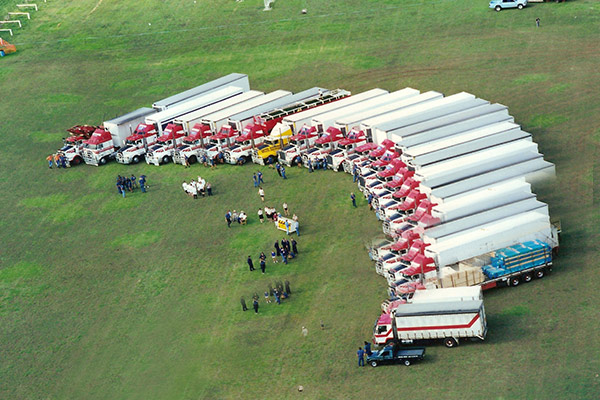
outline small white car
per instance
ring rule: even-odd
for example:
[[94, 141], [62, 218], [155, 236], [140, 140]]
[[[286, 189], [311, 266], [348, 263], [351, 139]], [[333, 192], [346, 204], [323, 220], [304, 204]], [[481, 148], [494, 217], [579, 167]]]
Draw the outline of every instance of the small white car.
[[489, 4], [489, 8], [492, 8], [499, 12], [504, 9], [512, 8], [516, 8], [520, 10], [527, 6], [527, 0], [492, 0]]

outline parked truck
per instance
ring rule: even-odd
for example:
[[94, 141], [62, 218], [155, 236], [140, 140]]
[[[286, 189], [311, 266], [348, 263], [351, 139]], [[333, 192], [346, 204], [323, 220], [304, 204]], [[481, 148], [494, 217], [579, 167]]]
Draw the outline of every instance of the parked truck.
[[367, 356], [366, 362], [373, 367], [377, 367], [379, 365], [401, 363], [409, 367], [413, 362], [418, 361], [423, 359], [425, 354], [425, 348], [421, 347], [415, 348], [406, 348], [399, 346], [395, 346], [387, 346], [380, 350], [377, 350], [370, 355]]
[[163, 132], [164, 134], [158, 138], [155, 144], [149, 148], [145, 155], [145, 160], [148, 165], [152, 164], [158, 166], [162, 164], [169, 163], [172, 159], [175, 149], [182, 144], [185, 135], [181, 126], [172, 123], [167, 125]]
[[97, 126], [83, 125], [78, 125], [66, 130], [72, 135], [63, 139], [63, 146], [56, 152], [66, 158], [69, 165], [77, 165], [83, 162], [83, 156], [84, 142], [90, 138], [94, 131], [98, 128]]
[[230, 86], [242, 89], [242, 92], [246, 92], [250, 90], [248, 76], [244, 74], [234, 73], [230, 74], [177, 94], [155, 102], [153, 104], [153, 108], [158, 111], [163, 111], [177, 104], [194, 98], [200, 96], [208, 94]]
[[484, 306], [480, 287], [417, 290], [412, 298], [406, 303], [400, 304], [389, 314], [382, 314], [377, 320], [374, 327], [373, 344], [383, 345], [393, 343], [411, 344], [421, 340], [440, 340], [449, 348], [456, 347], [461, 339], [476, 338], [484, 341], [487, 331], [487, 326]]
[[272, 130], [269, 136], [264, 139], [263, 143], [252, 149], [252, 162], [261, 165], [272, 165], [277, 159], [275, 155], [288, 144], [292, 135], [292, 131], [286, 126], [278, 123]]
[[235, 144], [231, 147], [224, 150], [225, 162], [232, 164], [242, 164], [251, 159], [251, 151], [256, 145], [260, 144], [273, 128], [278, 123], [286, 116], [315, 107], [319, 104], [320, 94], [327, 90], [326, 89], [315, 87], [293, 95], [287, 99], [288, 101], [285, 105], [279, 106], [258, 115], [253, 115], [250, 119], [243, 116], [234, 116], [229, 119], [229, 124], [242, 134], [236, 140]]
[[155, 113], [155, 110], [148, 108], [141, 108], [139, 109], [114, 119], [103, 122], [103, 129], [97, 129], [89, 140], [84, 141], [84, 148], [82, 154], [84, 160], [86, 164], [98, 166], [103, 165], [115, 157], [120, 147], [123, 146], [125, 139], [133, 133], [133, 128], [147, 117]]

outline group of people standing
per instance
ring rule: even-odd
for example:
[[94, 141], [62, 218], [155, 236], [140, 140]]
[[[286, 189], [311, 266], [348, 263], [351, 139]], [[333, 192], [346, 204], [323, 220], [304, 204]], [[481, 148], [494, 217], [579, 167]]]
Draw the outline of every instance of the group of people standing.
[[199, 194], [203, 197], [207, 195], [212, 197], [212, 188], [211, 184], [204, 179], [198, 175], [198, 180], [193, 180], [188, 183], [183, 180], [182, 186], [183, 190], [187, 195], [197, 200]]
[[53, 154], [49, 155], [46, 159], [48, 162], [49, 169], [52, 169], [53, 165], [53, 161], [57, 168], [65, 168], [70, 167], [70, 163], [69, 162], [65, 156], [59, 153], [55, 153], [57, 154]]
[[246, 225], [247, 221], [247, 215], [243, 210], [238, 214], [236, 210], [231, 211], [229, 209], [225, 216], [227, 223], [227, 224], [230, 229], [232, 222], [237, 222], [237, 223], [242, 225]]
[[308, 166], [309, 173], [311, 173], [315, 170], [321, 169], [326, 170], [328, 167], [327, 159], [325, 157], [316, 159], [314, 163], [309, 159], [307, 163], [307, 168]]
[[277, 170], [278, 175], [284, 179], [287, 179], [286, 174], [285, 166], [277, 162], [275, 166], [276, 172]]
[[297, 242], [293, 237], [290, 241], [285, 238], [283, 238], [280, 245], [278, 241], [275, 241], [274, 246], [274, 251], [271, 252], [272, 259], [274, 263], [278, 263], [278, 257], [281, 257], [283, 263], [287, 265], [288, 263], [288, 259], [293, 259], [298, 255]]
[[258, 171], [257, 172], [253, 174], [253, 180], [254, 186], [255, 188], [260, 186], [261, 183], [264, 184], [263, 176], [262, 172]]
[[[117, 175], [116, 186], [119, 194], [124, 198], [126, 197], [126, 192], [133, 192], [138, 186], [136, 182], [137, 178], [132, 174], [130, 177]], [[139, 181], [139, 186], [142, 193], [145, 193], [147, 188], [146, 179], [146, 175], [141, 175]]]
[[[278, 305], [280, 305], [282, 300], [290, 298], [291, 292], [290, 283], [287, 279], [285, 282], [277, 281], [273, 284], [275, 285], [269, 284], [268, 289], [264, 292], [265, 302], [267, 304], [272, 304], [271, 296]], [[259, 307], [259, 295], [255, 292], [252, 297], [254, 313], [258, 313]], [[240, 302], [242, 307], [242, 311], [247, 311], [248, 309], [244, 296], [240, 297]]]

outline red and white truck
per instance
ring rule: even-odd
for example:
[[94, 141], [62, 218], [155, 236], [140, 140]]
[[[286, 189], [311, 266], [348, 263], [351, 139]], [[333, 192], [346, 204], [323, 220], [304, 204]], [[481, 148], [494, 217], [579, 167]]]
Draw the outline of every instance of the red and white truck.
[[183, 141], [185, 135], [181, 126], [172, 123], [167, 125], [163, 132], [164, 134], [157, 139], [156, 144], [148, 148], [145, 158], [147, 164], [152, 164], [158, 166], [165, 163], [169, 163], [172, 159], [175, 150]]
[[77, 165], [83, 162], [83, 155], [84, 141], [90, 138], [94, 131], [98, 128], [97, 126], [83, 125], [78, 125], [66, 130], [72, 135], [63, 139], [63, 146], [56, 152], [66, 158], [70, 166], [71, 165]]
[[148, 147], [154, 145], [159, 137], [156, 128], [152, 125], [148, 125], [140, 122], [132, 135], [126, 138], [124, 146], [119, 149], [116, 155], [116, 162], [123, 164], [136, 164], [143, 158], [147, 151]]
[[484, 341], [487, 331], [487, 324], [482, 294], [481, 287], [417, 290], [412, 297], [406, 303], [400, 304], [390, 313], [381, 314], [375, 323], [373, 335], [373, 344], [384, 345], [394, 342], [404, 344], [410, 344], [420, 340], [440, 340], [449, 348], [457, 346], [460, 340], [476, 338]]

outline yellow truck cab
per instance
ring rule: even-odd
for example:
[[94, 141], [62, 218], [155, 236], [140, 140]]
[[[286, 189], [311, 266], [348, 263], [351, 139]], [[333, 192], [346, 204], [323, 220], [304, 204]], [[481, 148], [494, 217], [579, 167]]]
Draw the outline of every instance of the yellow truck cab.
[[263, 165], [267, 165], [275, 163], [277, 159], [277, 151], [287, 145], [292, 135], [292, 132], [290, 127], [279, 122], [272, 130], [269, 136], [265, 138], [262, 144], [252, 150], [252, 161], [257, 164]]

